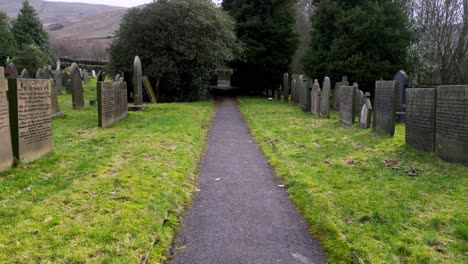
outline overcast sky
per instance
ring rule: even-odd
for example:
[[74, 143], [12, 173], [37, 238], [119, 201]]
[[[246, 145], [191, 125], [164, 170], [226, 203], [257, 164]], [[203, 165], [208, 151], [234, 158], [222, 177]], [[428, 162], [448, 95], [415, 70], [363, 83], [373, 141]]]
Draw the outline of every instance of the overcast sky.
[[46, 1], [63, 2], [79, 2], [84, 3], [103, 4], [115, 6], [119, 6], [132, 7], [137, 6], [143, 4], [152, 2], [152, 0], [48, 0]]

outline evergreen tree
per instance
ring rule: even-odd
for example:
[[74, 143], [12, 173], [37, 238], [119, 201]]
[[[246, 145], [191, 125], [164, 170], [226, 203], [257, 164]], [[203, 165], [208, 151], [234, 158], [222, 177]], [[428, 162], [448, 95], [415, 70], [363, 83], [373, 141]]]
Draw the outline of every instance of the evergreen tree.
[[0, 65], [2, 65], [6, 62], [7, 56], [12, 57], [15, 55], [16, 51], [16, 42], [10, 30], [10, 24], [9, 22], [6, 14], [2, 12], [0, 12]]
[[24, 45], [22, 49], [19, 50], [17, 56], [12, 59], [20, 70], [27, 69], [31, 76], [35, 73], [38, 68], [42, 68], [47, 62], [47, 60], [41, 49], [37, 46], [33, 44], [28, 45]]
[[282, 73], [287, 72], [298, 44], [298, 36], [295, 30], [295, 11], [294, 9], [295, 1], [291, 0], [224, 0], [222, 4], [223, 9], [228, 11], [237, 21], [236, 30], [238, 38], [246, 45], [245, 58], [243, 61], [238, 61], [232, 65], [236, 68], [240, 82], [240, 86], [251, 91], [258, 92], [262, 89], [269, 88], [276, 88], [281, 82]]
[[328, 75], [338, 80], [342, 75], [346, 75], [355, 81], [372, 83], [379, 78], [391, 78], [399, 69], [407, 69], [407, 52], [411, 39], [408, 18], [402, 8], [402, 1], [382, 0], [323, 0], [317, 6], [316, 14], [312, 18], [312, 37], [311, 46], [304, 59], [305, 72], [311, 77], [318, 78]]
[[25, 0], [21, 9], [16, 19], [14, 20], [12, 28], [12, 32], [16, 40], [17, 46], [21, 48], [27, 45], [35, 45], [39, 47], [49, 60], [53, 60], [52, 55], [52, 51], [48, 39], [48, 34], [44, 29], [42, 24], [36, 12], [27, 0]]

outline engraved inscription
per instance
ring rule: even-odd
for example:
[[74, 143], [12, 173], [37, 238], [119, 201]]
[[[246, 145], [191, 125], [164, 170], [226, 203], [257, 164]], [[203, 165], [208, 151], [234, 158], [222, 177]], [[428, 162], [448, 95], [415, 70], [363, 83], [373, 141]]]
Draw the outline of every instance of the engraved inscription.
[[406, 143], [418, 149], [431, 152], [434, 151], [435, 143], [435, 111], [436, 107], [435, 96], [435, 89], [430, 88], [406, 89], [406, 106], [407, 110], [406, 115], [406, 131], [405, 135], [406, 139]]
[[354, 118], [354, 99], [356, 87], [352, 86], [341, 86], [340, 89], [340, 120], [344, 123], [350, 125], [354, 124], [355, 119]]
[[395, 129], [395, 125], [396, 99], [398, 90], [398, 86], [396, 81], [377, 81], [375, 89], [374, 108], [374, 115], [373, 128], [376, 132], [393, 136]]

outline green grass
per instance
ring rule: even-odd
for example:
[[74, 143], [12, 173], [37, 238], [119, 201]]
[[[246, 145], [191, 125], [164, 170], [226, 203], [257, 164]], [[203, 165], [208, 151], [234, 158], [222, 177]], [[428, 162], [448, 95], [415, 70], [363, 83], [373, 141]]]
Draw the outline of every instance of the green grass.
[[468, 167], [443, 161], [431, 154], [416, 150], [404, 143], [404, 125], [397, 125], [395, 137], [382, 136], [356, 126], [348, 126], [338, 122], [336, 112], [332, 112], [332, 119], [326, 120], [301, 111], [297, 106], [281, 102], [271, 102], [257, 98], [240, 98], [240, 108], [260, 145], [278, 174], [285, 182], [290, 196], [311, 227], [312, 232], [318, 237], [327, 253], [330, 263], [355, 263], [362, 259], [365, 263], [468, 263], [468, 249]]
[[59, 95], [62, 110], [67, 117], [53, 120], [53, 152], [34, 163], [19, 164], [11, 170], [0, 173], [0, 263], [138, 263], [142, 260], [157, 264], [167, 258], [167, 252], [179, 225], [181, 213], [190, 201], [198, 175], [198, 161], [204, 148], [205, 140], [212, 114], [213, 104], [209, 102], [182, 104], [162, 104], [152, 105], [144, 112], [131, 112], [127, 118], [104, 130], [97, 127], [97, 106], [89, 107], [88, 100], [96, 98], [96, 92], [89, 90], [96, 85], [94, 81], [85, 87], [86, 109], [78, 111], [71, 110], [71, 95]]

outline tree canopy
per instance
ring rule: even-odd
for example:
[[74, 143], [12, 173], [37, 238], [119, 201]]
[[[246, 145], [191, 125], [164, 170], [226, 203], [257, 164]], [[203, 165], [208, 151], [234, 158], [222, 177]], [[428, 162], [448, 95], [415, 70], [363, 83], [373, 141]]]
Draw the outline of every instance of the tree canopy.
[[19, 69], [27, 69], [29, 73], [34, 74], [37, 69], [42, 67], [47, 64], [47, 59], [42, 50], [37, 46], [33, 44], [25, 45], [19, 50], [17, 54], [13, 59], [13, 60]]
[[253, 0], [224, 0], [222, 4], [223, 9], [229, 12], [237, 20], [236, 31], [238, 38], [246, 45], [245, 60], [234, 63], [234, 66], [238, 72], [240, 80], [241, 87], [254, 91], [258, 91], [264, 88], [276, 88], [271, 86], [281, 83], [281, 75], [289, 70], [290, 65], [298, 44], [298, 36], [295, 30], [295, 11], [294, 9], [295, 1], [291, 0], [277, 0], [273, 1]]
[[7, 57], [13, 57], [16, 53], [16, 42], [14, 37], [11, 32], [10, 24], [9, 22], [6, 14], [2, 12], [0, 12], [0, 58], [1, 64], [5, 63]]
[[312, 39], [310, 48], [304, 58], [304, 65], [306, 73], [311, 77], [320, 78], [327, 75], [337, 79], [346, 74], [353, 80], [367, 82], [372, 82], [381, 78], [391, 78], [398, 70], [407, 68], [407, 52], [411, 39], [408, 18], [401, 7], [401, 1], [381, 0], [325, 0], [318, 3], [315, 14], [312, 18]]
[[160, 101], [193, 101], [203, 97], [208, 93], [209, 72], [214, 69], [235, 58], [242, 50], [234, 32], [234, 22], [227, 13], [217, 8], [212, 2], [204, 0], [173, 0], [154, 2], [141, 9], [135, 8], [130, 10], [123, 18], [119, 29], [116, 33], [116, 39], [110, 47], [110, 69], [115, 73], [123, 71], [132, 73], [132, 63], [135, 55], [139, 55], [142, 61], [144, 75], [148, 76], [154, 81], [159, 78], [160, 88]]

